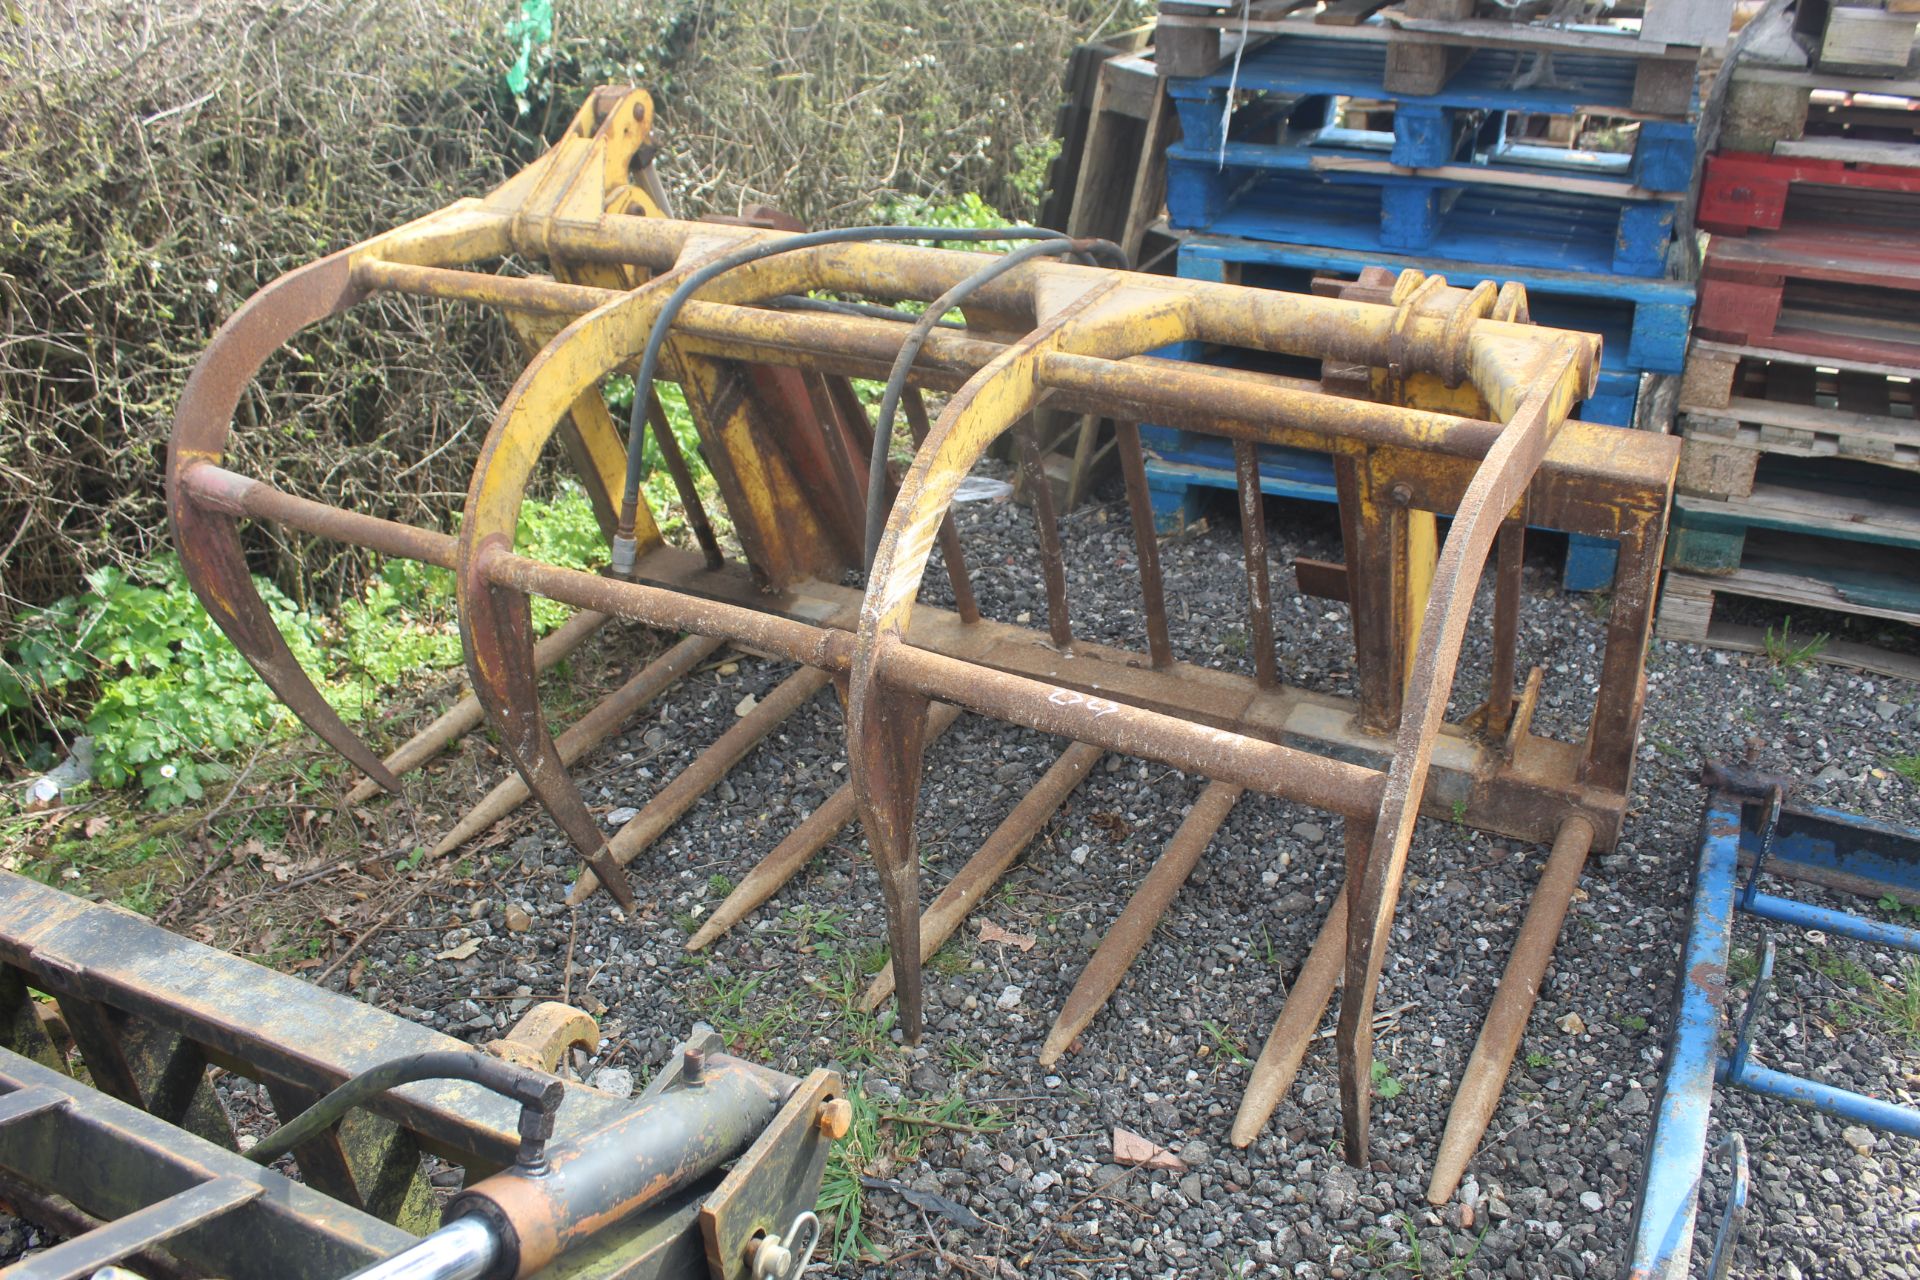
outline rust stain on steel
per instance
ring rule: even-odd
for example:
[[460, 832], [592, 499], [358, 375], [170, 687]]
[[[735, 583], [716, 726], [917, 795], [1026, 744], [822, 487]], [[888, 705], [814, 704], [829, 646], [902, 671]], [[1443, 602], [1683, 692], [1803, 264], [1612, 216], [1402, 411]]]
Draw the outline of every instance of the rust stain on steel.
[[1344, 885], [1331, 905], [1305, 961], [1283, 1001], [1282, 1008], [1254, 1066], [1231, 1130], [1231, 1142], [1241, 1149], [1253, 1143], [1294, 1080], [1340, 980], [1346, 939], [1347, 891]]
[[1689, 982], [1706, 994], [1715, 1008], [1724, 1008], [1726, 997], [1726, 966], [1703, 962], [1695, 966], [1689, 973]]
[[1208, 785], [1109, 930], [1066, 999], [1044, 1043], [1037, 1061], [1043, 1066], [1053, 1065], [1103, 1008], [1123, 978], [1245, 789], [1235, 785], [1215, 782]]

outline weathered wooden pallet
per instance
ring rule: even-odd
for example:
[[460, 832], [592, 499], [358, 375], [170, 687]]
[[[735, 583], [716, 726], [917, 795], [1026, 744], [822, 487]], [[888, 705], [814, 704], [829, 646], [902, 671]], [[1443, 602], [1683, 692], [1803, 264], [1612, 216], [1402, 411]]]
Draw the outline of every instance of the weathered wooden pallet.
[[[1820, 158], [1863, 158], [1860, 148], [1912, 147], [1920, 138], [1920, 79], [1908, 78], [1876, 82], [1869, 88], [1854, 77], [1742, 63], [1733, 68], [1719, 142], [1727, 150]], [[1913, 163], [1882, 151], [1883, 163]], [[1839, 144], [1854, 144], [1851, 152]]]
[[1750, 495], [1762, 455], [1773, 454], [1812, 459], [1846, 459], [1909, 471], [1920, 471], [1920, 421], [1915, 420], [1913, 382], [1890, 367], [1879, 366], [1826, 369], [1805, 356], [1695, 341], [1680, 394], [1680, 425], [1686, 440], [1678, 480], [1681, 493], [1727, 499]]
[[1815, 577], [1750, 570], [1717, 578], [1668, 570], [1664, 577], [1656, 619], [1656, 634], [1660, 639], [1748, 653], [1795, 650], [1814, 640], [1810, 659], [1920, 683], [1920, 656], [1869, 643], [1821, 637], [1819, 614], [1788, 615], [1785, 629], [1774, 633], [1770, 646], [1768, 629], [1713, 617], [1716, 604], [1731, 596], [1778, 602], [1798, 608], [1857, 616], [1878, 617], [1909, 625], [1920, 623], [1920, 614], [1855, 609], [1833, 586]]
[[1295, 0], [1256, 0], [1246, 13], [1235, 3], [1162, 3], [1155, 41], [1165, 75], [1208, 75], [1239, 54], [1243, 59], [1275, 37], [1311, 31], [1327, 39], [1382, 47], [1388, 94], [1431, 95], [1449, 87], [1480, 49], [1518, 55], [1540, 82], [1555, 80], [1566, 58], [1599, 58], [1614, 62], [1629, 85], [1622, 106], [1641, 113], [1683, 116], [1692, 108], [1701, 50], [1726, 43], [1732, 0], [1650, 0], [1639, 28], [1605, 21], [1578, 25], [1511, 21], [1512, 9], [1468, 0], [1405, 0], [1368, 22], [1362, 19], [1385, 6], [1376, 0], [1340, 0], [1313, 14]]
[[1697, 572], [1726, 573], [1744, 567], [1750, 541], [1757, 532], [1772, 531], [1817, 545], [1851, 544], [1863, 556], [1875, 548], [1920, 552], [1920, 504], [1915, 504], [1912, 483], [1899, 471], [1851, 463], [1772, 465], [1764, 457], [1745, 494], [1720, 499], [1680, 493], [1674, 500], [1666, 558], [1670, 567]]
[[[1707, 158], [1696, 219], [1701, 228], [1719, 234], [1742, 235], [1750, 230], [1779, 230], [1787, 216], [1790, 198], [1824, 220], [1829, 215], [1867, 223], [1894, 221], [1909, 227], [1920, 225], [1920, 147], [1904, 148], [1867, 144], [1851, 148], [1859, 159], [1818, 158], [1723, 151]], [[1894, 153], [1907, 163], [1890, 163]]]
[[1920, 374], [1920, 324], [1910, 319], [1920, 295], [1920, 241], [1911, 230], [1835, 226], [1790, 219], [1777, 231], [1743, 237], [1716, 236], [1709, 243], [1700, 285], [1696, 333], [1714, 341], [1851, 361], [1881, 363]]
[[1820, 33], [1815, 52], [1815, 65], [1823, 72], [1861, 76], [1893, 77], [1907, 72], [1914, 59], [1916, 30], [1920, 18], [1913, 6], [1901, 0], [1847, 0], [1829, 3], [1822, 0], [1805, 0], [1799, 16]]

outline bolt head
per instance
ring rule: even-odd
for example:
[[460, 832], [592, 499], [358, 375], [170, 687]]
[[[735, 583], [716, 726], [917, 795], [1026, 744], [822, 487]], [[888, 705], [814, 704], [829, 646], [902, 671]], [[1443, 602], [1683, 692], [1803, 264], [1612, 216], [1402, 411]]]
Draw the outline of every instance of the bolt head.
[[816, 1122], [819, 1131], [831, 1140], [837, 1141], [845, 1137], [850, 1130], [852, 1121], [852, 1107], [850, 1101], [844, 1098], [834, 1098], [823, 1104], [819, 1111]]

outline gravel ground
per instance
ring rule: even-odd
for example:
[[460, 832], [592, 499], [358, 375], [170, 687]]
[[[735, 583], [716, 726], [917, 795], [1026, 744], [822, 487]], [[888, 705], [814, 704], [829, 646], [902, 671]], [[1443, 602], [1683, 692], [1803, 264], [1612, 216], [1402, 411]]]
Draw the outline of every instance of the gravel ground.
[[[1439, 1131], [1545, 851], [1429, 820], [1417, 832], [1378, 1008], [1397, 1012], [1379, 1039], [1372, 1165], [1356, 1171], [1340, 1160], [1338, 1094], [1330, 1037], [1321, 1041], [1255, 1145], [1236, 1151], [1227, 1135], [1248, 1071], [1342, 876], [1340, 819], [1258, 796], [1242, 799], [1110, 1005], [1051, 1074], [1034, 1062], [1052, 1018], [1098, 940], [1205, 783], [1160, 766], [1108, 758], [930, 970], [929, 1035], [911, 1051], [846, 1004], [878, 959], [882, 911], [856, 832], [847, 832], [771, 903], [698, 959], [683, 953], [686, 936], [738, 876], [846, 778], [839, 710], [824, 693], [747, 760], [634, 867], [648, 909], [626, 920], [603, 898], [574, 913], [561, 902], [574, 861], [550, 822], [482, 854], [453, 905], [422, 912], [369, 950], [359, 995], [473, 1040], [494, 1036], [528, 1000], [562, 995], [599, 1012], [607, 1044], [584, 1072], [611, 1065], [640, 1081], [695, 1019], [714, 1021], [742, 1052], [794, 1071], [832, 1061], [849, 1070], [879, 1113], [937, 1114], [957, 1129], [881, 1123], [863, 1171], [894, 1184], [866, 1189], [864, 1231], [890, 1265], [843, 1261], [817, 1274], [1589, 1277], [1618, 1273], [1661, 1055], [1707, 758], [1743, 759], [1808, 780], [1800, 796], [1895, 822], [1920, 824], [1920, 792], [1886, 764], [1920, 749], [1920, 708], [1910, 687], [1820, 665], [1781, 671], [1760, 658], [1655, 644], [1633, 810], [1619, 847], [1590, 861], [1503, 1100], [1469, 1176], [1479, 1213], [1429, 1209], [1422, 1195]], [[1747, 1136], [1756, 1191], [1733, 1271], [1739, 1276], [1920, 1276], [1920, 1154], [1910, 1140], [1861, 1136], [1812, 1113], [1722, 1095], [1714, 1120]], [[1915, 976], [1883, 952], [1782, 934], [1774, 1010], [1757, 1042], [1764, 1061], [1886, 1096], [1920, 1092]], [[968, 716], [930, 751], [921, 822], [929, 899], [1057, 754], [1061, 742]], [[690, 679], [579, 769], [591, 801], [607, 810], [637, 805], [791, 669], [748, 658]], [[1238, 532], [1224, 503], [1207, 529], [1162, 546], [1176, 647], [1185, 659], [1250, 672]], [[1559, 594], [1555, 545], [1544, 539], [1528, 565], [1521, 657], [1548, 671], [1537, 731], [1577, 738], [1597, 671], [1605, 601]], [[1269, 516], [1282, 669], [1289, 682], [1344, 693], [1350, 679], [1346, 607], [1296, 595], [1292, 557], [1339, 555], [1330, 508], [1271, 503]], [[1078, 635], [1144, 647], [1126, 507], [1111, 501], [1064, 522]], [[960, 523], [988, 616], [1045, 622], [1030, 517], [1011, 505], [972, 504]], [[1110, 1162], [1114, 1125], [1178, 1151], [1187, 1170], [1123, 1170]], [[945, 1196], [985, 1220], [969, 1226], [903, 1199], [898, 1187]], [[1456, 706], [1477, 703], [1487, 655], [1469, 644]], [[1879, 975], [1905, 994], [1904, 1018], [1858, 985]], [[977, 939], [980, 921], [1035, 938], [1032, 950]], [[481, 945], [464, 961], [434, 959], [472, 937]], [[510, 909], [525, 909], [532, 927], [509, 929]]]

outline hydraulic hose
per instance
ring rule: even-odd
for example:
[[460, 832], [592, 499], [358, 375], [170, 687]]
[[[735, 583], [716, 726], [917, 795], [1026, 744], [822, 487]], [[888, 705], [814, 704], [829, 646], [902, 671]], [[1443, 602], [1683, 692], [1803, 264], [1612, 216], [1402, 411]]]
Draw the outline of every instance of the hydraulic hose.
[[970, 228], [863, 226], [806, 233], [750, 244], [695, 268], [667, 299], [651, 328], [634, 381], [635, 393], [628, 427], [626, 475], [618, 524], [613, 542], [611, 572], [622, 579], [632, 575], [638, 550], [633, 535], [644, 463], [645, 398], [657, 372], [661, 350], [676, 318], [693, 294], [723, 273], [767, 258], [811, 248], [843, 243], [900, 241], [973, 242], [1004, 240], [1067, 240], [1065, 233], [1034, 227]]
[[552, 1135], [553, 1119], [565, 1094], [565, 1086], [556, 1078], [478, 1052], [455, 1050], [407, 1055], [371, 1068], [348, 1080], [292, 1120], [279, 1127], [246, 1152], [247, 1159], [265, 1166], [332, 1126], [351, 1109], [397, 1087], [429, 1079], [461, 1079], [484, 1087], [520, 1105], [521, 1165], [535, 1165], [544, 1160], [544, 1143]]
[[864, 568], [871, 572], [887, 516], [889, 480], [887, 466], [893, 425], [911, 368], [932, 332], [947, 312], [960, 306], [977, 291], [1001, 275], [1038, 257], [1080, 254], [1123, 268], [1128, 266], [1124, 252], [1111, 242], [1095, 239], [1044, 240], [1001, 255], [956, 284], [927, 307], [906, 336], [891, 369], [875, 424], [866, 497]]

